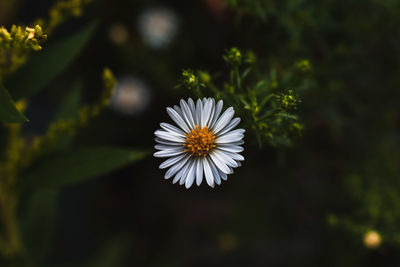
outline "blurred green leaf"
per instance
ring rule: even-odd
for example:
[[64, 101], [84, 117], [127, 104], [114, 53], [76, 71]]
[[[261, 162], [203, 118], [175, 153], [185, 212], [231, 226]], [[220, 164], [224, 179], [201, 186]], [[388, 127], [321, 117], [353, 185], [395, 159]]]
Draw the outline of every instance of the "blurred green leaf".
[[[58, 109], [53, 119], [54, 122], [62, 120], [67, 120], [76, 117], [77, 114], [80, 107], [81, 97], [80, 93], [83, 85], [81, 81], [78, 81], [73, 84], [70, 89], [65, 96]], [[67, 133], [61, 133], [59, 136], [59, 141], [54, 146], [53, 150], [63, 150], [67, 149], [73, 139], [71, 135]]]
[[21, 220], [21, 227], [26, 251], [32, 261], [41, 266], [43, 261], [50, 251], [52, 241], [54, 232], [54, 225], [56, 218], [56, 212], [58, 204], [58, 190], [41, 190], [33, 193], [27, 200], [27, 204]]
[[78, 110], [80, 106], [80, 94], [82, 87], [82, 83], [80, 82], [76, 82], [71, 88], [71, 90], [67, 92], [62, 103], [61, 103], [59, 108], [52, 121], [56, 121], [70, 118], [76, 115]]
[[288, 114], [290, 113], [281, 112], [283, 113], [278, 113], [274, 115], [277, 117], [281, 117], [287, 119], [297, 120], [297, 116], [296, 115]]
[[53, 155], [43, 160], [33, 167], [31, 171], [21, 178], [22, 186], [45, 188], [59, 188], [84, 181], [134, 162], [144, 158], [148, 153], [142, 150], [127, 149], [107, 147], [98, 147], [94, 148], [88, 148], [72, 150]]
[[3, 122], [24, 122], [28, 121], [26, 117], [21, 113], [18, 111], [13, 100], [7, 90], [0, 84], [0, 121]]
[[101, 249], [100, 253], [97, 253], [94, 259], [92, 259], [83, 266], [88, 267], [104, 267], [121, 266], [125, 255], [127, 251], [128, 241], [125, 235], [122, 237], [116, 237], [107, 243], [105, 247]]
[[15, 99], [32, 96], [33, 95], [42, 89], [65, 69], [79, 53], [85, 45], [89, 39], [96, 26], [96, 23], [91, 23], [78, 32], [59, 42], [44, 48], [43, 51], [34, 56], [20, 69], [9, 78], [6, 82], [7, 87], [9, 88], [12, 95]]

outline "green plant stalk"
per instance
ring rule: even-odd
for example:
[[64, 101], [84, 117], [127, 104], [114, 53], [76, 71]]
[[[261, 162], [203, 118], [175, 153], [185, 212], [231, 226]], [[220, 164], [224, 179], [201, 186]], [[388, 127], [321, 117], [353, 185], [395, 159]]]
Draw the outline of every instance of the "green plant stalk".
[[[18, 226], [17, 213], [18, 197], [14, 189], [15, 182], [18, 170], [17, 166], [20, 161], [21, 153], [24, 145], [21, 136], [21, 124], [4, 124], [8, 131], [6, 154], [6, 159], [3, 165], [1, 165], [0, 174], [1, 178], [0, 183], [0, 218], [2, 218], [4, 239], [0, 247], [3, 254], [10, 257], [19, 253], [21, 249], [21, 241]], [[25, 109], [24, 104], [19, 104], [21, 109]]]
[[21, 250], [21, 244], [20, 233], [18, 228], [17, 219], [17, 209], [18, 199], [14, 191], [10, 190], [6, 190], [2, 185], [0, 193], [1, 194], [0, 201], [0, 215], [2, 219], [3, 225], [4, 235], [5, 237], [3, 246], [0, 247], [4, 256], [10, 257], [18, 254]]

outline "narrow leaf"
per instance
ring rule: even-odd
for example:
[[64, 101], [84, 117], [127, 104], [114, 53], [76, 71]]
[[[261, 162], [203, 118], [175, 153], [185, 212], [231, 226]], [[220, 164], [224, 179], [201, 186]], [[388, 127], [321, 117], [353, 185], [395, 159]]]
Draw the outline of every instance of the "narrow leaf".
[[0, 121], [3, 122], [15, 122], [19, 123], [28, 121], [26, 117], [20, 112], [18, 110], [16, 107], [14, 102], [7, 90], [0, 84]]
[[68, 119], [76, 115], [77, 112], [80, 106], [80, 94], [82, 87], [82, 82], [76, 82], [67, 93], [64, 98], [64, 99], [61, 103], [54, 117], [53, 116], [53, 121], [63, 120]]
[[12, 95], [17, 99], [24, 97], [28, 97], [33, 95], [42, 89], [62, 72], [73, 60], [77, 56], [89, 39], [95, 27], [94, 22], [73, 35], [57, 43], [50, 45], [34, 56], [20, 69], [9, 78], [6, 82], [7, 87], [9, 88]]
[[58, 203], [58, 194], [57, 190], [40, 190], [31, 194], [29, 198], [27, 199], [26, 204], [21, 220], [21, 226], [25, 248], [30, 258], [35, 262], [42, 265], [42, 262], [46, 257], [50, 251], [54, 232], [54, 225], [56, 218], [56, 214]]
[[117, 266], [121, 266], [126, 255], [128, 250], [128, 239], [124, 236], [120, 237], [118, 236], [111, 240], [96, 254], [95, 258], [91, 259], [85, 266], [90, 267], [102, 267]]
[[22, 186], [46, 188], [51, 188], [55, 189], [81, 182], [111, 171], [133, 162], [137, 161], [145, 157], [148, 153], [144, 151], [138, 150], [127, 149], [107, 147], [97, 147], [95, 148], [87, 148], [67, 151], [62, 153], [56, 154], [44, 159], [35, 166], [26, 174], [21, 178]]

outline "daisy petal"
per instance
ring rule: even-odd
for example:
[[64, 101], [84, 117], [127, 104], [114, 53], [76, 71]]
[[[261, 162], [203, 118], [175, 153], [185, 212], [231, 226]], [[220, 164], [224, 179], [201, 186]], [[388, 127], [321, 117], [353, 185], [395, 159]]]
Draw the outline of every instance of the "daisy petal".
[[210, 128], [210, 124], [212, 123], [214, 117], [215, 111], [215, 101], [214, 99], [210, 99], [211, 103], [211, 109], [208, 121], [207, 120], [206, 125], [209, 129]]
[[153, 154], [153, 156], [162, 158], [165, 157], [170, 157], [179, 155], [185, 152], [183, 151], [185, 150], [162, 150], [160, 151], [159, 151]]
[[227, 179], [227, 174], [224, 173], [220, 171], [219, 172], [221, 179], [226, 181]]
[[[234, 142], [228, 144], [228, 145], [231, 145], [239, 146], [244, 144], [244, 141], [242, 140]], [[227, 144], [221, 144], [222, 145], [227, 145]]]
[[168, 159], [163, 162], [159, 167], [161, 169], [163, 169], [171, 166], [175, 164], [181, 160], [185, 157], [187, 157], [187, 155], [183, 154], [181, 155], [175, 156]]
[[199, 99], [198, 98], [196, 105], [196, 113], [195, 115], [197, 118], [198, 125], [200, 126], [202, 120], [203, 108], [203, 104], [201, 100]]
[[183, 114], [181, 109], [178, 105], [174, 105], [173, 108], [183, 119]]
[[183, 185], [185, 182], [188, 176], [189, 171], [191, 170], [193, 165], [194, 165], [194, 161], [193, 160], [189, 160], [188, 162], [188, 166], [185, 169], [180, 178], [179, 183], [181, 185]]
[[180, 161], [168, 169], [168, 170], [165, 175], [165, 179], [169, 179], [170, 178], [174, 175], [180, 170], [182, 169], [182, 166], [184, 166], [188, 160], [189, 158], [189, 156], [185, 155], [186, 157], [183, 158], [182, 161]]
[[244, 136], [242, 133], [238, 132], [231, 132], [224, 135], [217, 138], [216, 137], [215, 143], [218, 144], [228, 144], [242, 140]]
[[[177, 145], [177, 142], [169, 141], [159, 138], [155, 138], [155, 141], [158, 143], [166, 145]], [[183, 143], [178, 143], [181, 144]]]
[[222, 134], [218, 137], [223, 137], [229, 135], [240, 134], [244, 134], [245, 130], [243, 129], [236, 129], [231, 131], [224, 133], [226, 134]]
[[191, 162], [189, 159], [177, 173], [174, 178], [172, 183], [174, 184], [180, 180], [185, 171], [189, 168]]
[[183, 143], [185, 142], [185, 138], [179, 136], [162, 130], [156, 130], [154, 134], [158, 137], [167, 141], [170, 141], [179, 143]]
[[234, 153], [239, 153], [243, 151], [244, 150], [243, 147], [239, 146], [232, 145], [228, 144], [220, 144], [219, 146], [218, 144], [218, 149]]
[[207, 125], [210, 118], [212, 107], [212, 103], [211, 99], [205, 101], [204, 108], [202, 116], [201, 126], [202, 128], [206, 126]]
[[219, 132], [215, 132], [216, 136], [220, 136], [228, 132], [232, 129], [236, 127], [240, 122], [240, 118], [236, 118], [232, 119], [228, 125]]
[[226, 164], [222, 159], [221, 157], [217, 156], [217, 155], [214, 150], [214, 152], [211, 153], [210, 156], [215, 165], [223, 172], [227, 174], [229, 174], [231, 173], [228, 166]]
[[154, 148], [160, 150], [178, 150], [182, 148], [182, 145], [178, 144], [174, 144], [176, 145], [155, 145]]
[[210, 162], [210, 166], [213, 174], [215, 183], [219, 185], [221, 184], [221, 180], [220, 175], [218, 169], [214, 164], [215, 163]]
[[236, 161], [243, 161], [244, 159], [245, 158], [241, 155], [237, 153], [232, 153], [227, 151], [223, 151], [218, 149], [215, 150], [217, 150], [221, 153], [232, 159]]
[[213, 154], [214, 155], [217, 157], [229, 167], [237, 167], [237, 162], [231, 158], [227, 152], [226, 153], [222, 151], [218, 150], [215, 150]]
[[194, 181], [196, 174], [197, 164], [199, 160], [197, 160], [199, 159], [195, 160], [191, 167], [189, 172], [188, 173], [185, 183], [185, 186], [187, 189], [191, 187]]
[[180, 104], [181, 108], [184, 118], [188, 125], [191, 129], [195, 128], [195, 124], [194, 121], [193, 116], [188, 105], [187, 105], [186, 101], [182, 100], [181, 99]]
[[207, 158], [204, 158], [203, 162], [204, 172], [206, 179], [207, 184], [211, 187], [214, 187], [214, 180], [211, 168], [210, 167], [209, 163]]
[[194, 101], [190, 98], [189, 97], [188, 102], [187, 100], [191, 113], [192, 113], [195, 125], [198, 125], [196, 114], [196, 109]]
[[231, 120], [234, 115], [234, 111], [232, 107], [229, 107], [221, 116], [214, 125], [212, 130], [217, 133], [225, 127]]
[[222, 110], [223, 105], [223, 101], [221, 99], [216, 105], [213, 116], [213, 118], [210, 124], [209, 128], [212, 129], [214, 125], [218, 119], [220, 114]]
[[188, 127], [187, 125], [181, 116], [179, 115], [177, 111], [169, 107], [167, 108], [167, 112], [171, 118], [176, 124], [187, 133], [189, 133], [190, 132]]
[[198, 187], [202, 182], [203, 176], [203, 159], [199, 159], [196, 168], [197, 166], [196, 173], [196, 183]]
[[185, 133], [183, 131], [176, 127], [168, 123], [160, 123], [161, 128], [162, 128], [168, 132], [175, 133], [173, 134], [178, 135], [184, 138], [185, 138]]

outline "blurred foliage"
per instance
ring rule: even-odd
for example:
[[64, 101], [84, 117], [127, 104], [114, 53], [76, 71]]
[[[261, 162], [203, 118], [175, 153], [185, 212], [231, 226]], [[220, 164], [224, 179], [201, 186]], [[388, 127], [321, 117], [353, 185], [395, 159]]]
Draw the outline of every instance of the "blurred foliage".
[[38, 51], [42, 49], [41, 43], [42, 43], [47, 39], [47, 35], [43, 33], [41, 26], [37, 25], [33, 28], [26, 27], [24, 30], [21, 26], [12, 25], [10, 32], [2, 26], [0, 30], [0, 81], [2, 80], [4, 75], [17, 69], [21, 65], [25, 62], [29, 50]]
[[5, 122], [23, 122], [28, 120], [24, 117], [24, 116], [18, 109], [16, 105], [7, 90], [0, 84], [0, 121]]
[[[93, 22], [75, 34], [45, 48], [43, 52], [29, 59], [29, 50], [42, 51], [42, 44], [47, 38], [39, 24], [32, 28], [12, 25], [10, 32], [1, 26], [0, 31], [0, 120], [3, 124], [5, 142], [0, 161], [0, 220], [1, 224], [0, 239], [0, 265], [16, 266], [43, 266], [51, 247], [58, 206], [58, 196], [62, 188], [93, 178], [127, 164], [141, 159], [148, 154], [144, 151], [125, 148], [105, 147], [90, 147], [78, 149], [72, 149], [69, 144], [71, 139], [82, 128], [95, 118], [108, 106], [116, 84], [116, 79], [109, 68], [105, 68], [102, 75], [104, 89], [95, 103], [80, 105], [79, 88], [72, 90], [71, 94], [60, 107], [56, 120], [48, 124], [48, 129], [43, 136], [35, 136], [32, 141], [24, 135], [21, 123], [28, 121], [23, 114], [29, 104], [29, 97], [44, 89], [47, 84], [60, 75], [79, 53], [89, 39], [96, 26]], [[50, 32], [71, 16], [80, 16], [84, 5], [90, 1], [58, 1], [50, 11], [50, 22], [38, 21], [45, 26], [46, 32]], [[3, 86], [3, 80], [13, 95]], [[12, 97], [19, 100], [15, 103]], [[22, 207], [23, 213], [18, 212]]]
[[198, 71], [195, 73], [189, 70], [183, 70], [182, 75], [181, 83], [178, 87], [183, 86], [195, 92], [198, 97], [202, 97], [213, 94], [216, 99], [223, 99], [229, 106], [233, 106], [243, 122], [243, 125], [254, 134], [260, 147], [266, 142], [271, 145], [276, 146], [284, 145], [286, 146], [291, 145], [292, 137], [299, 135], [303, 127], [298, 121], [295, 111], [300, 100], [293, 90], [297, 88], [304, 90], [309, 89], [311, 83], [307, 73], [310, 69], [310, 65], [308, 61], [304, 60], [297, 63], [288, 71], [284, 70], [278, 71], [275, 67], [268, 71], [261, 69], [257, 62], [257, 58], [255, 54], [249, 51], [243, 55], [239, 49], [235, 47], [226, 51], [223, 57], [228, 66], [229, 70], [227, 75], [229, 78], [220, 85], [216, 85], [214, 81], [216, 75], [212, 75], [205, 71]]
[[[61, 73], [73, 60], [83, 48], [89, 39], [96, 26], [95, 24], [89, 24], [78, 32], [57, 43], [50, 44], [43, 53], [38, 54], [32, 57], [27, 63], [6, 79], [5, 83], [8, 88], [12, 88], [14, 98], [19, 99], [25, 97], [30, 97], [35, 94], [36, 94]], [[26, 84], [25, 79], [29, 80], [30, 82]], [[19, 78], [24, 76], [24, 79]]]
[[[47, 34], [51, 33], [55, 28], [70, 17], [75, 16], [76, 17], [82, 15], [82, 10], [84, 6], [88, 4], [90, 0], [65, 0], [59, 1], [49, 10], [49, 18], [48, 20], [41, 18], [37, 20], [32, 28], [13, 25], [9, 31], [3, 27], [0, 28], [0, 82], [3, 78], [3, 76], [13, 72], [26, 62], [29, 55], [29, 50], [38, 51], [42, 49], [41, 43], [47, 40]], [[42, 28], [44, 28], [45, 35]]]
[[[350, 206], [346, 208], [340, 206], [330, 210], [327, 220], [329, 225], [343, 229], [360, 239], [370, 230], [375, 230], [382, 235], [383, 242], [398, 243], [400, 230], [397, 226], [400, 222], [400, 196], [398, 163], [400, 156], [396, 151], [400, 148], [398, 131], [399, 111], [398, 107], [399, 89], [398, 68], [400, 60], [398, 56], [399, 47], [397, 44], [399, 19], [400, 3], [392, 0], [372, 1], [306, 1], [226, 0], [227, 5], [236, 12], [240, 21], [252, 19], [256, 30], [252, 32], [261, 33], [265, 29], [264, 34], [259, 36], [260, 42], [264, 41], [273, 42], [270, 47], [275, 53], [265, 55], [267, 60], [274, 62], [286, 62], [296, 55], [307, 56], [313, 64], [314, 85], [312, 90], [305, 91], [301, 96], [307, 100], [300, 113], [306, 129], [315, 127], [315, 119], [327, 126], [326, 131], [335, 142], [342, 142], [341, 146], [345, 146], [346, 153], [343, 157], [346, 162], [345, 167], [339, 171], [344, 174], [341, 180], [344, 199], [340, 202]], [[309, 70], [309, 64], [300, 61], [298, 67]]]

